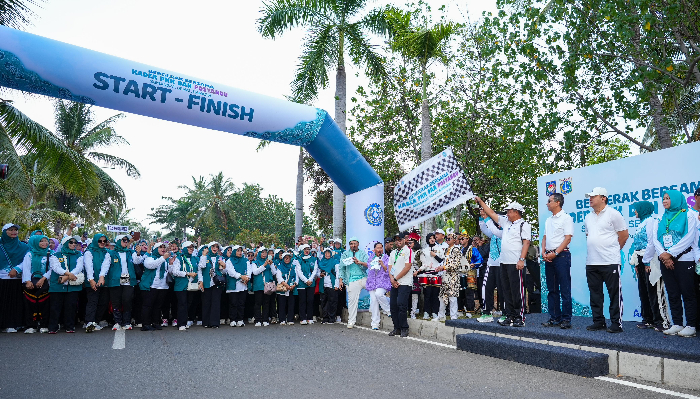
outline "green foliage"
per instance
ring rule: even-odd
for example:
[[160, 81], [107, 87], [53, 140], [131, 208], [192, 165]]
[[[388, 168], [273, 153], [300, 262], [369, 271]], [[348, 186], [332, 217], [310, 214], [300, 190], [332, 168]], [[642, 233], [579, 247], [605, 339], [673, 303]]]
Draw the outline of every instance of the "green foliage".
[[629, 143], [619, 138], [614, 138], [606, 141], [601, 140], [587, 148], [586, 155], [586, 166], [598, 164], [624, 158], [631, 156], [631, 151]]

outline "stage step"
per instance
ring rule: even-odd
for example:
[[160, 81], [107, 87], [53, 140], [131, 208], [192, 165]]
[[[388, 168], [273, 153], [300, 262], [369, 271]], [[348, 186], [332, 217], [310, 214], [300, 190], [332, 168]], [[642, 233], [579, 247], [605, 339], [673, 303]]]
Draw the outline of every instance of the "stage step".
[[594, 377], [607, 375], [609, 370], [608, 355], [603, 353], [597, 353], [562, 347], [481, 334], [460, 334], [456, 336], [457, 349], [473, 353], [516, 362], [585, 377]]

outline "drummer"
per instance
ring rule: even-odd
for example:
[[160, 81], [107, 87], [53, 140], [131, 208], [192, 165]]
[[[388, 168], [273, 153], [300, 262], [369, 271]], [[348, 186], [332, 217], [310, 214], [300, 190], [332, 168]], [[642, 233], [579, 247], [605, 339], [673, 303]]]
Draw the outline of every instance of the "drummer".
[[[441, 247], [437, 246], [434, 233], [428, 233], [426, 238], [427, 246], [420, 251], [421, 267], [415, 272], [420, 281], [426, 280], [423, 285], [424, 303], [424, 313], [423, 318], [427, 320], [432, 318], [437, 322], [440, 304], [439, 303], [439, 295], [441, 280], [441, 276], [438, 276], [437, 268], [442, 264], [438, 259], [444, 259], [444, 253]], [[427, 281], [429, 277], [431, 281]]]

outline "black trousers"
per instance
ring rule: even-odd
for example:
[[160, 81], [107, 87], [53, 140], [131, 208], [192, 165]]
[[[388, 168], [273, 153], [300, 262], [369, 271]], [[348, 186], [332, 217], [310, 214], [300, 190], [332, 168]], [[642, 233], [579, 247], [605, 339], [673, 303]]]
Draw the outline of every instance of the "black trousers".
[[176, 317], [178, 321], [178, 326], [186, 326], [188, 318], [188, 300], [187, 302], [188, 291], [184, 290], [182, 291], [174, 291], [176, 299], [177, 307], [177, 312]]
[[51, 293], [50, 310], [50, 314], [48, 326], [49, 331], [57, 331], [61, 314], [63, 314], [63, 324], [65, 331], [75, 331], [75, 323], [78, 297], [80, 292], [76, 291], [74, 292], [55, 292]]
[[680, 261], [675, 263], [673, 270], [667, 268], [661, 263], [661, 270], [668, 296], [668, 300], [674, 326], [675, 325], [683, 326], [683, 311], [685, 308], [685, 318], [688, 326], [696, 326], [697, 320], [697, 300], [695, 290], [695, 263], [691, 261]]
[[500, 274], [500, 266], [488, 266], [484, 274], [484, 278], [481, 286], [483, 301], [483, 314], [491, 313], [494, 309], [494, 291], [497, 287], [499, 297], [503, 299], [503, 291]]
[[586, 274], [590, 295], [590, 305], [594, 324], [601, 325], [605, 324], [605, 318], [603, 312], [604, 299], [603, 284], [606, 286], [610, 300], [609, 310], [611, 322], [611, 326], [622, 328], [621, 317], [623, 307], [619, 272], [620, 274], [620, 265], [613, 264], [611, 265], [586, 265]]
[[172, 282], [170, 286], [165, 292], [162, 304], [160, 307], [161, 311], [161, 318], [170, 321], [176, 318], [177, 306], [175, 291], [174, 291]]
[[246, 297], [244, 313], [244, 318], [246, 319], [250, 319], [254, 318], [254, 305], [255, 301], [254, 298], [254, 294], [251, 292], [245, 291], [247, 292]]
[[[24, 308], [25, 312], [25, 327], [30, 328], [40, 328], [48, 326], [49, 316], [49, 303], [51, 295], [47, 292], [39, 293], [39, 290], [35, 288], [30, 290], [25, 287], [23, 291], [24, 300], [25, 304]], [[48, 284], [47, 280], [44, 284]]]
[[336, 315], [342, 315], [342, 312], [343, 308], [347, 308], [347, 293], [345, 285], [344, 285], [342, 289], [338, 290], [338, 305], [336, 313]]
[[269, 310], [269, 314], [270, 318], [278, 318], [278, 296], [276, 293], [271, 295]]
[[338, 297], [338, 291], [332, 288], [324, 287], [324, 291], [321, 295], [321, 307], [323, 311], [322, 317], [324, 322], [335, 322], [336, 316], [337, 305]]
[[[323, 308], [321, 295], [320, 293], [316, 294], [315, 292], [313, 302], [313, 316], [318, 317], [316, 318], [322, 317], [322, 312]], [[317, 284], [322, 283], [324, 283], [321, 281], [317, 281]], [[315, 291], [315, 287], [311, 290]]]
[[142, 307], [143, 303], [142, 292], [138, 284], [134, 288], [133, 292], [132, 307], [132, 312], [135, 323], [139, 324], [143, 323], [143, 318], [141, 314]]
[[132, 304], [134, 287], [125, 285], [118, 286], [109, 288], [110, 296], [110, 300], [112, 304], [113, 312], [114, 322], [123, 326], [131, 323]]
[[531, 286], [529, 287], [531, 291], [535, 290], [540, 291], [541, 289], [541, 277], [540, 266], [538, 262], [526, 259], [526, 268], [529, 273], [531, 281]]
[[98, 322], [102, 320], [108, 308], [109, 302], [109, 290], [105, 287], [97, 287], [96, 291], [89, 287], [84, 289], [86, 294], [87, 304], [86, 302], [85, 322]]
[[230, 318], [229, 315], [229, 299], [225, 289], [221, 289], [222, 293], [220, 309], [220, 319], [225, 319]]
[[295, 296], [290, 292], [288, 296], [281, 295], [277, 295], [278, 302], [279, 306], [278, 311], [279, 316], [278, 316], [280, 323], [284, 321], [288, 323], [294, 322], [294, 300]]
[[305, 320], [313, 320], [314, 287], [307, 287], [303, 289], [297, 289], [298, 293], [299, 307], [299, 315], [300, 321]]
[[148, 291], [142, 291], [143, 302], [142, 309], [143, 324], [147, 325], [151, 324], [155, 326], [160, 326], [161, 322], [161, 314], [163, 303], [167, 297], [168, 291], [167, 289], [156, 289], [152, 288]]
[[215, 286], [209, 288], [205, 288], [202, 297], [202, 324], [206, 327], [220, 326], [220, 316], [221, 294], [222, 289]]
[[401, 285], [397, 288], [392, 287], [390, 295], [390, 306], [391, 316], [395, 330], [408, 330], [407, 314], [410, 297], [411, 296], [412, 286], [405, 285]]
[[266, 295], [263, 290], [259, 290], [254, 292], [255, 304], [254, 302], [255, 321], [256, 323], [269, 322], [269, 311], [270, 303], [272, 295]]
[[188, 317], [188, 321], [195, 322], [197, 318], [197, 316], [201, 314], [201, 301], [202, 291], [187, 291], [187, 299]]
[[663, 324], [663, 320], [661, 316], [659, 307], [656, 287], [650, 284], [649, 279], [649, 273], [646, 273], [645, 266], [641, 260], [641, 256], [637, 256], [640, 258], [636, 269], [640, 301], [641, 305], [641, 315], [644, 323], [658, 326]]
[[439, 305], [440, 307], [439, 299], [439, 295], [440, 287], [436, 286], [426, 286], [423, 288], [424, 300], [424, 312], [427, 312], [431, 317], [433, 314], [437, 315], [439, 311]]
[[247, 295], [247, 291], [241, 291], [239, 292], [233, 292], [227, 293], [228, 301], [229, 319], [236, 322], [243, 321], [245, 306], [245, 300]]
[[524, 301], [525, 295], [524, 291], [525, 289], [524, 283], [525, 277], [525, 268], [518, 270], [515, 264], [501, 264], [501, 273], [502, 285], [504, 289], [506, 308], [506, 317], [510, 317], [513, 320], [523, 320], [525, 311], [525, 305]]

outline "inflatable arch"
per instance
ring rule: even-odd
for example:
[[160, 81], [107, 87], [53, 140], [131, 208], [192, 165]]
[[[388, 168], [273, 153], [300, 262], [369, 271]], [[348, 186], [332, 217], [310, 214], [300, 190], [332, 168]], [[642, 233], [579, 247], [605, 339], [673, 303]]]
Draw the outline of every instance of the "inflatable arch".
[[346, 195], [346, 238], [358, 237], [362, 249], [372, 241], [384, 241], [384, 205], [383, 182], [335, 123], [326, 111], [312, 107], [246, 91], [112, 56], [9, 28], [0, 26], [0, 86], [156, 118], [215, 130], [304, 147]]

